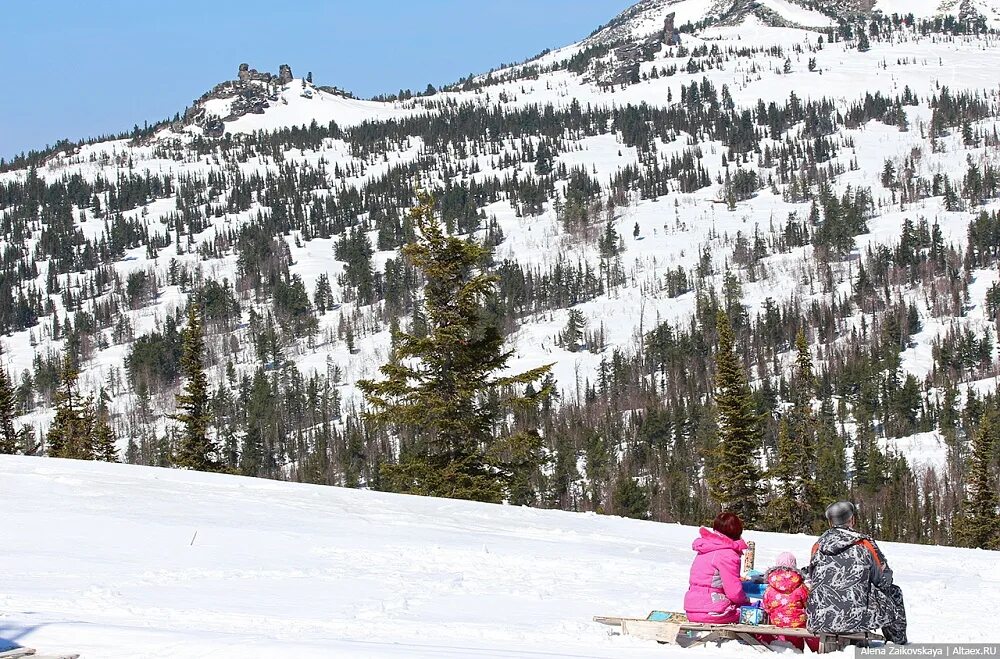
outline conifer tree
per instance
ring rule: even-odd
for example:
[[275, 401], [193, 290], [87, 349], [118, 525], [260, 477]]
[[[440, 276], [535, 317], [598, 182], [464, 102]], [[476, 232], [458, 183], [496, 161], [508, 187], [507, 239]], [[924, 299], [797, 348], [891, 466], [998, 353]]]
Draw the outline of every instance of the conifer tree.
[[82, 397], [77, 390], [78, 372], [68, 351], [64, 357], [59, 387], [55, 396], [56, 415], [46, 437], [47, 451], [50, 456], [55, 457], [89, 460], [93, 458], [93, 415], [90, 400]]
[[858, 33], [857, 50], [860, 52], [867, 52], [870, 48], [870, 44], [868, 36], [864, 28], [859, 26]]
[[741, 362], [735, 351], [734, 333], [727, 314], [720, 310], [717, 316], [717, 327], [719, 344], [716, 357], [715, 399], [718, 414], [719, 443], [709, 482], [712, 495], [725, 510], [738, 514], [747, 526], [755, 524], [759, 511], [761, 490], [760, 479], [759, 452], [761, 444], [760, 428], [751, 393]]
[[794, 381], [795, 391], [792, 423], [795, 427], [795, 434], [800, 447], [798, 453], [800, 459], [797, 472], [799, 501], [801, 514], [798, 526], [803, 531], [815, 530], [817, 520], [822, 520], [822, 514], [825, 507], [821, 499], [816, 477], [818, 464], [817, 445], [817, 419], [812, 406], [812, 402], [816, 384], [811, 355], [804, 330], [800, 328], [796, 337], [796, 365]]
[[788, 418], [782, 418], [779, 424], [777, 444], [777, 458], [775, 466], [769, 471], [769, 476], [777, 481], [777, 492], [767, 505], [765, 521], [769, 529], [780, 532], [787, 533], [798, 531], [802, 515], [801, 506], [801, 493], [799, 485], [799, 467], [802, 461], [802, 447], [798, 437], [793, 436]]
[[571, 352], [575, 352], [579, 350], [580, 344], [585, 326], [585, 320], [582, 312], [578, 309], [570, 309], [568, 313], [568, 317], [566, 326], [559, 338], [561, 345]]
[[400, 446], [398, 463], [382, 465], [382, 484], [390, 490], [415, 494], [499, 502], [509, 493], [509, 485], [541, 458], [537, 434], [528, 432], [497, 438], [499, 424], [513, 407], [532, 406], [550, 393], [544, 384], [533, 397], [521, 393], [528, 384], [536, 382], [550, 372], [547, 365], [515, 375], [497, 376], [505, 367], [512, 353], [503, 349], [504, 340], [495, 324], [485, 321], [484, 300], [494, 291], [496, 278], [481, 271], [490, 251], [478, 242], [447, 235], [434, 213], [434, 200], [422, 192], [410, 215], [417, 239], [403, 248], [404, 254], [425, 279], [423, 307], [426, 321], [426, 334], [401, 331], [389, 362], [380, 368], [384, 380], [358, 382], [370, 407], [368, 419], [395, 431]]
[[615, 511], [623, 516], [635, 519], [649, 519], [650, 496], [647, 488], [637, 483], [635, 479], [626, 470], [620, 471], [616, 480], [614, 494]]
[[[817, 498], [821, 507], [842, 499], [847, 495], [846, 477], [847, 473], [845, 444], [836, 427], [831, 398], [824, 398], [821, 402], [817, 423], [816, 439], [817, 449], [816, 484]], [[822, 518], [817, 522], [822, 526]]]
[[792, 407], [780, 423], [777, 445], [777, 462], [769, 474], [778, 481], [778, 491], [768, 504], [767, 517], [768, 526], [775, 530], [785, 532], [808, 532], [814, 528], [816, 520], [821, 519], [822, 503], [816, 480], [817, 465], [816, 444], [816, 420], [811, 406], [814, 378], [811, 357], [804, 332], [800, 329], [796, 338], [796, 355], [794, 376], [792, 382]]
[[110, 462], [118, 462], [118, 454], [115, 434], [109, 423], [106, 394], [103, 392], [96, 410], [96, 421], [94, 426], [93, 451], [95, 459]]
[[188, 311], [188, 323], [182, 333], [181, 371], [186, 381], [182, 393], [177, 395], [178, 413], [173, 416], [183, 427], [175, 462], [176, 466], [202, 471], [219, 471], [219, 462], [215, 445], [209, 434], [210, 416], [208, 382], [203, 363], [204, 341], [200, 311], [196, 304], [191, 304]]
[[955, 518], [955, 530], [956, 540], [967, 546], [985, 549], [1000, 549], [1000, 516], [998, 510], [1000, 503], [996, 486], [996, 476], [992, 464], [994, 450], [998, 444], [1000, 430], [996, 410], [991, 408], [984, 413], [978, 431], [972, 436], [968, 476], [967, 496], [962, 512]]
[[[15, 430], [14, 423], [17, 407], [15, 390], [5, 368], [0, 363], [0, 454], [12, 454], [18, 452], [21, 442], [21, 434]], [[2, 356], [2, 350], [0, 350], [0, 356]]]

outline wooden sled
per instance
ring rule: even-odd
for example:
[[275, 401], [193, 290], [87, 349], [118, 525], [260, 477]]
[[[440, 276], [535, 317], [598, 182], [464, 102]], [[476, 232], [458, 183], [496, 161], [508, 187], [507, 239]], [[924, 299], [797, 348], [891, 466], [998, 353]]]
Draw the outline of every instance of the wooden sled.
[[74, 654], [42, 655], [36, 654], [36, 650], [32, 648], [22, 647], [9, 649], [4, 651], [0, 651], [0, 659], [20, 659], [24, 658], [31, 659], [78, 659], [80, 654]]
[[690, 622], [684, 613], [654, 611], [646, 618], [638, 618], [595, 616], [592, 620], [602, 624], [619, 627], [622, 634], [687, 648], [700, 646], [712, 642], [719, 644], [728, 639], [739, 640], [762, 652], [775, 651], [770, 646], [758, 640], [757, 635], [783, 635], [788, 637], [815, 638], [819, 639], [819, 654], [843, 649], [852, 643], [867, 646], [872, 640], [882, 640], [881, 635], [870, 632], [850, 634], [815, 634], [803, 628], [786, 628], [769, 625], [711, 624]]

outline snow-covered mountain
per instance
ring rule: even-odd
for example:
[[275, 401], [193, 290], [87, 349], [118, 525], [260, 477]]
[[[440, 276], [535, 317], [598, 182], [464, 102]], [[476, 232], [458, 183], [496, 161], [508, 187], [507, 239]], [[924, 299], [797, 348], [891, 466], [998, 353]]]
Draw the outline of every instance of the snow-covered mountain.
[[994, 25], [1000, 18], [1000, 5], [994, 0], [728, 0], [642, 0], [623, 12], [588, 38], [585, 43], [613, 42], [625, 39], [641, 39], [662, 32], [667, 22], [676, 27], [692, 24], [737, 24], [756, 19], [773, 26], [824, 28], [837, 25], [838, 21], [854, 21], [872, 16], [876, 12], [889, 16], [896, 14], [901, 16], [912, 15], [920, 20], [949, 15], [969, 17], [979, 14]]
[[[833, 462], [845, 479], [853, 478], [852, 455], [860, 443], [856, 404], [872, 397], [871, 428], [879, 446], [908, 460], [907, 488], [932, 493], [950, 468], [961, 477], [963, 447], [979, 416], [946, 425], [945, 395], [954, 384], [956, 406], [996, 388], [997, 245], [989, 221], [998, 209], [998, 94], [994, 72], [1000, 68], [995, 0], [895, 2], [644, 0], [578, 43], [426, 93], [362, 100], [281, 69], [276, 76], [243, 66], [172, 121], [114, 140], [68, 145], [6, 164], [0, 172], [0, 319], [2, 363], [18, 388], [18, 426], [29, 428], [33, 451], [51, 425], [62, 352], [77, 358], [82, 391], [102, 395], [124, 458], [143, 464], [163, 464], [169, 455], [178, 377], [178, 328], [188, 302], [198, 299], [207, 310], [207, 354], [218, 437], [231, 467], [249, 474], [369, 486], [391, 447], [358, 431], [359, 379], [375, 377], [390, 353], [392, 325], [408, 326], [415, 317], [418, 283], [397, 252], [410, 235], [405, 217], [416, 186], [435, 192], [449, 227], [491, 243], [502, 288], [496, 307], [518, 369], [551, 364], [560, 398], [552, 414], [578, 405], [588, 422], [551, 421], [548, 454], [570, 474], [559, 492], [551, 463], [537, 477], [550, 505], [607, 510], [619, 474], [649, 488], [651, 515], [677, 517], [665, 475], [669, 469], [701, 479], [701, 452], [689, 451], [690, 465], [665, 467], [677, 444], [638, 434], [650, 404], [698, 406], [706, 401], [715, 308], [745, 319], [745, 361], [769, 421], [763, 463], [774, 462], [777, 419], [785, 409], [795, 332], [805, 330], [821, 382], [815, 397], [837, 411], [831, 432], [846, 442], [846, 462]], [[685, 418], [676, 434], [705, 443], [696, 419]], [[950, 480], [940, 505], [958, 505]], [[928, 535], [942, 532], [928, 507]], [[248, 413], [250, 403], [267, 407], [269, 416]], [[558, 428], [573, 438], [557, 446]], [[891, 18], [904, 10], [922, 20]]]
[[[697, 528], [601, 516], [394, 495], [144, 467], [0, 455], [0, 490], [4, 503], [4, 548], [0, 555], [0, 650], [6, 640], [48, 653], [76, 651], [85, 659], [274, 658], [492, 657], [545, 659], [553, 657], [660, 658], [668, 652], [661, 644], [608, 634], [610, 628], [590, 622], [594, 615], [642, 615], [654, 608], [673, 610], [681, 608]], [[994, 552], [884, 543], [882, 547], [906, 596], [912, 642], [990, 642], [991, 631], [968, 613], [970, 600], [984, 611], [1000, 606]], [[791, 551], [803, 562], [815, 538], [751, 532], [745, 536], [757, 543], [757, 566], [768, 566], [780, 552]], [[731, 641], [710, 652], [712, 657], [750, 657], [755, 651]]]

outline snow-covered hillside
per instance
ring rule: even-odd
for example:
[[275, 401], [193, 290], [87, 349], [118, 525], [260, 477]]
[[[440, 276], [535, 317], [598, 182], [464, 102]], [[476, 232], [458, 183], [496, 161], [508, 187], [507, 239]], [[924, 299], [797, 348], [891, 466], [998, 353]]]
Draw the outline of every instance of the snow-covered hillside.
[[[898, 38], [860, 54], [847, 42], [832, 43], [808, 55], [795, 51], [815, 46], [820, 35], [808, 31], [765, 27], [751, 20], [746, 25], [712, 28], [684, 40], [687, 48], [747, 46], [786, 49], [791, 70], [781, 70], [786, 57], [736, 58], [712, 70], [650, 79], [646, 75], [664, 66], [683, 66], [689, 59], [666, 47], [655, 60], [641, 63], [642, 82], [610, 92], [564, 70], [554, 71], [537, 80], [517, 80], [472, 91], [454, 91], [405, 102], [381, 103], [351, 99], [318, 91], [309, 99], [299, 93], [305, 81], [293, 79], [279, 101], [260, 114], [248, 114], [226, 124], [226, 132], [236, 134], [334, 121], [343, 127], [437, 111], [434, 103], [500, 104], [509, 111], [534, 105], [616, 107], [642, 103], [666, 106], [681, 96], [682, 87], [705, 80], [720, 88], [727, 86], [738, 108], [787, 99], [792, 92], [800, 98], [829, 98], [844, 109], [864, 92], [933, 94], [945, 84], [953, 91], [982, 90], [996, 103], [991, 73], [1000, 66], [1000, 49], [992, 38]], [[667, 320], [682, 321], [692, 314], [696, 297], [690, 293], [674, 299], [658, 288], [666, 268], [694, 268], [704, 247], [710, 249], [716, 272], [725, 270], [736, 233], [768, 232], [791, 213], [806, 214], [808, 205], [787, 202], [766, 188], [730, 212], [720, 205], [723, 143], [709, 141], [699, 144], [712, 185], [693, 193], [670, 193], [654, 199], [632, 198], [614, 214], [613, 226], [624, 239], [621, 260], [629, 276], [621, 287], [578, 305], [591, 328], [604, 326], [610, 347], [631, 348], [637, 330]], [[887, 158], [900, 163], [915, 149], [927, 149], [914, 176], [959, 169], [968, 157], [991, 161], [989, 148], [965, 148], [956, 137], [945, 152], [931, 152], [924, 132], [931, 112], [925, 103], [907, 110], [913, 130], [903, 133], [876, 123], [840, 134], [852, 144], [833, 160], [847, 168], [854, 161], [860, 168], [841, 177], [839, 185], [874, 186], [878, 206], [894, 196], [878, 182]], [[89, 181], [116, 179], [126, 161], [134, 172], [171, 178], [203, 177], [230, 167], [218, 158], [165, 155], [183, 147], [191, 136], [164, 128], [149, 145], [115, 141], [81, 147], [76, 154], [55, 156], [36, 173], [50, 183], [75, 174]], [[500, 202], [481, 209], [496, 220], [506, 239], [495, 249], [498, 260], [508, 258], [527, 266], [551, 267], [562, 260], [598, 263], [597, 248], [566, 235], [551, 207], [539, 216], [522, 217], [513, 203]], [[607, 351], [572, 353], [556, 344], [566, 320], [566, 311], [528, 317], [512, 339], [516, 368], [555, 362], [557, 380], [569, 395], [577, 395], [581, 382], [594, 380]], [[203, 260], [196, 249], [244, 226], [265, 206], [255, 201], [247, 212], [225, 213], [198, 235], [186, 238], [186, 250], [167, 249], [151, 258], [146, 247], [131, 248], [115, 269], [122, 276], [150, 271], [162, 280], [170, 263], [201, 267], [205, 277], [233, 282], [238, 278], [236, 257]], [[376, 159], [356, 159], [341, 139], [326, 139], [319, 149], [286, 151], [284, 161], [295, 166], [360, 167], [360, 171], [331, 180], [317, 195], [333, 194], [340, 185], [360, 185], [418, 161], [424, 147], [418, 137]], [[353, 358], [345, 344], [327, 339], [296, 346], [285, 354], [305, 373], [339, 366], [347, 383], [373, 375], [387, 356], [389, 333], [385, 327], [356, 338], [362, 356]], [[605, 184], [617, 173], [641, 161], [635, 148], [625, 145], [619, 133], [571, 140], [556, 162], [587, 169]], [[905, 216], [940, 220], [945, 240], [962, 244], [970, 215], [942, 212], [940, 197], [909, 204], [905, 210], [887, 208], [859, 244], [892, 244]], [[745, 302], [753, 315], [769, 297], [777, 300], [811, 296], [811, 285], [794, 281], [797, 264], [811, 259], [809, 247], [766, 259], [770, 277], [744, 285]], [[311, 293], [320, 275], [329, 274], [337, 300], [345, 295], [337, 281], [345, 265], [333, 258], [333, 239], [305, 240], [296, 232], [284, 238], [290, 250], [290, 269]], [[31, 368], [34, 356], [61, 345], [44, 325], [3, 338], [7, 369], [15, 375]], [[181, 287], [168, 285], [148, 305], [128, 312], [136, 338], [156, 328], [188, 300]], [[85, 364], [81, 383], [93, 391], [121, 372], [128, 345], [110, 345]], [[164, 218], [177, 209], [170, 197], [125, 213], [168, 241], [171, 235]], [[950, 323], [930, 326], [903, 362], [916, 375], [927, 374], [930, 344]], [[469, 180], [513, 172], [530, 175], [530, 165], [497, 170], [486, 155], [455, 160], [449, 164], [480, 168]], [[280, 166], [262, 156], [235, 165], [244, 176], [276, 174]], [[334, 332], [353, 304], [319, 318], [319, 335]], [[686, 136], [653, 146], [663, 159], [684, 153]], [[97, 239], [105, 232], [104, 222], [78, 223], [83, 235]], [[41, 409], [24, 420], [44, 430], [50, 413]], [[27, 171], [0, 173], [0, 181], [24, 181]], [[375, 255], [377, 267], [396, 254], [385, 250]], [[424, 185], [443, 185], [446, 179], [438, 171]], [[43, 269], [34, 282], [44, 289], [47, 274]], [[129, 405], [132, 397], [115, 395], [115, 404]], [[988, 134], [995, 126], [988, 120], [978, 127]], [[846, 284], [850, 276], [844, 267], [838, 277]], [[255, 366], [238, 360], [237, 371]], [[816, 72], [806, 67], [810, 57], [816, 61]], [[982, 308], [970, 318], [983, 318]]]
[[[653, 609], [681, 608], [695, 528], [601, 516], [432, 499], [142, 467], [0, 455], [0, 498], [3, 502], [3, 539], [0, 555], [0, 639], [49, 651], [79, 651], [84, 659], [325, 657], [636, 657], [671, 656], [662, 645], [609, 635], [608, 628], [590, 622], [592, 615], [638, 615]], [[884, 550], [906, 595], [912, 642], [991, 641], [991, 630], [970, 610], [990, 611], [1000, 607], [1000, 576], [995, 553], [886, 543]], [[779, 552], [791, 550], [803, 561], [814, 538], [750, 532], [744, 536], [757, 542], [757, 565], [767, 565]], [[756, 657], [752, 649], [729, 642], [711, 657]]]
[[[117, 435], [118, 458], [139, 464], [169, 465], [176, 456], [181, 332], [194, 301], [205, 315], [205, 367], [211, 392], [210, 435], [226, 468], [246, 474], [341, 485], [371, 486], [398, 455], [400, 435], [367, 424], [358, 381], [377, 377], [391, 354], [394, 327], [403, 331], [421, 324], [421, 279], [399, 252], [414, 235], [407, 215], [418, 188], [433, 192], [449, 230], [490, 244], [499, 293], [488, 305], [511, 350], [511, 371], [551, 365], [557, 399], [541, 413], [505, 421], [537, 423], [544, 446], [533, 465], [525, 500], [572, 509], [622, 510], [616, 488], [639, 487], [636, 514], [697, 522], [708, 499], [707, 460], [718, 432], [713, 403], [716, 311], [725, 311], [737, 324], [739, 350], [759, 408], [761, 469], [777, 464], [779, 425], [792, 403], [794, 349], [799, 331], [813, 368], [804, 394], [824, 417], [828, 498], [864, 486], [870, 501], [904, 502], [913, 513], [893, 537], [955, 542], [951, 524], [963, 504], [969, 439], [979, 431], [980, 397], [998, 388], [1000, 156], [1000, 35], [978, 20], [994, 0], [909, 6], [926, 21], [887, 17], [903, 5], [884, 0], [873, 15], [870, 2], [809, 3], [804, 0], [644, 0], [578, 43], [438, 89], [361, 100], [281, 68], [278, 77], [240, 65], [236, 79], [220, 83], [175, 119], [118, 139], [68, 146], [0, 167], [0, 364], [11, 377], [20, 452], [44, 454], [68, 354], [79, 373], [79, 394], [94, 396], [94, 415]], [[881, 474], [862, 479], [866, 452]]]

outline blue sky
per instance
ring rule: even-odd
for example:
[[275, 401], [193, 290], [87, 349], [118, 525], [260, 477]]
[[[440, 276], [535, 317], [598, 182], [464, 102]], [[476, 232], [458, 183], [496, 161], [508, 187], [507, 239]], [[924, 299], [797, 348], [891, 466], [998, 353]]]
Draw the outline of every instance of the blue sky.
[[280, 63], [289, 63], [297, 77], [312, 70], [315, 83], [336, 85], [363, 97], [447, 83], [505, 62], [521, 61], [548, 47], [558, 47], [582, 38], [632, 3], [628, 0], [284, 0], [127, 2], [123, 0], [56, 0], [48, 1], [5, 1], [0, 16], [0, 60], [3, 64], [3, 89], [0, 93], [0, 158], [68, 138], [73, 139], [130, 130], [133, 125], [173, 116], [216, 83], [235, 76], [239, 62], [276, 73]]

